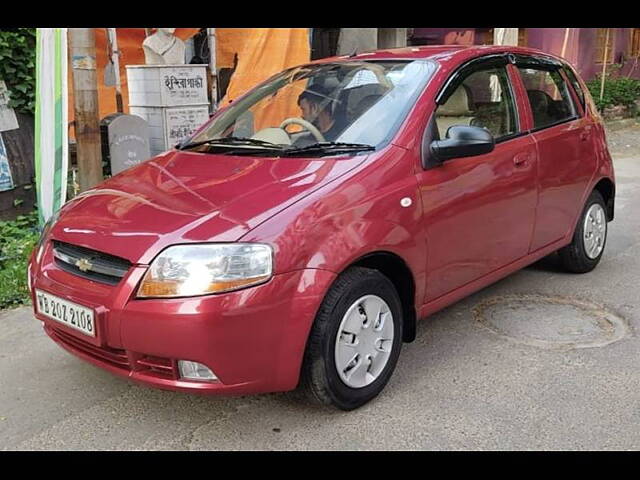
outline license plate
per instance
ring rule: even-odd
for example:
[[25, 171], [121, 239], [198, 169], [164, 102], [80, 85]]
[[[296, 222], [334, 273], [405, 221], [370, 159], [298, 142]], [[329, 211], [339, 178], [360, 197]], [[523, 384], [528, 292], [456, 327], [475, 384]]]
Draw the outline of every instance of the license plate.
[[77, 330], [89, 336], [95, 337], [95, 322], [93, 310], [42, 291], [36, 289], [36, 304], [37, 312], [47, 317]]

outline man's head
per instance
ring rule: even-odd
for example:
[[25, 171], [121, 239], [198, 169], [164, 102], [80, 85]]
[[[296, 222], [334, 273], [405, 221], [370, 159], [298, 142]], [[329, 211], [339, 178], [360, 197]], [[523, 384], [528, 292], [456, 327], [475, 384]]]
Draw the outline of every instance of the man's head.
[[324, 87], [318, 86], [312, 86], [301, 94], [298, 98], [298, 104], [302, 111], [302, 115], [304, 119], [316, 125], [323, 118], [330, 120], [332, 115], [331, 112], [331, 108], [333, 101], [330, 97], [330, 91]]

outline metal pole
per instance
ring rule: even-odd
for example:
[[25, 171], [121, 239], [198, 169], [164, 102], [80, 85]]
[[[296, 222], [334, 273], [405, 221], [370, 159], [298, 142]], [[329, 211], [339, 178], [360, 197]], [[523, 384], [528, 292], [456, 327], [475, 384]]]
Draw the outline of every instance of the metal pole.
[[94, 29], [84, 28], [70, 28], [69, 33], [69, 42], [72, 65], [73, 90], [74, 94], [75, 127], [77, 146], [77, 154], [78, 172], [80, 192], [87, 190], [103, 180], [99, 120], [96, 63], [95, 38]]
[[115, 86], [116, 96], [117, 112], [122, 113], [123, 111], [123, 104], [121, 86], [120, 72], [119, 59], [120, 53], [118, 49], [116, 28], [108, 28], [107, 30], [111, 53], [111, 60], [113, 64], [115, 73]]
[[605, 41], [604, 54], [603, 63], [601, 83], [600, 96], [600, 100], [602, 100], [604, 92], [605, 79], [606, 71], [606, 67], [608, 56], [608, 49], [609, 31], [610, 29], [606, 28]]
[[212, 111], [215, 112], [219, 101], [218, 94], [218, 81], [217, 68], [216, 45], [216, 35], [215, 28], [207, 28], [207, 32], [208, 36], [210, 57], [209, 62], [211, 85], [211, 91]]

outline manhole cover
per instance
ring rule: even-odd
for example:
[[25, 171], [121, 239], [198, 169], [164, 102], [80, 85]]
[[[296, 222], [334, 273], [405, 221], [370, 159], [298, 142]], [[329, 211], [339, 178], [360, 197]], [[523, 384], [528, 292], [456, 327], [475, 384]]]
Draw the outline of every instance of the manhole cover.
[[498, 335], [523, 343], [543, 348], [579, 348], [600, 347], [622, 339], [629, 333], [629, 327], [621, 317], [607, 310], [602, 306], [585, 301], [566, 297], [531, 295], [510, 295], [490, 298], [474, 307], [474, 316], [478, 322]]

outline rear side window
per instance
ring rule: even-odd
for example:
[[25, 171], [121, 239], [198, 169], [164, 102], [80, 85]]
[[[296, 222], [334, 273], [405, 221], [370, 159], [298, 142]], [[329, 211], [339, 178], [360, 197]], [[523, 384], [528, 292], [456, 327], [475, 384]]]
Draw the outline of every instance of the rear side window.
[[490, 131], [494, 138], [498, 141], [518, 132], [517, 115], [507, 73], [504, 67], [478, 70], [468, 75], [458, 86], [448, 98], [446, 102], [438, 107], [435, 114], [436, 124], [441, 138], [445, 138], [448, 128], [455, 125], [466, 125], [482, 127]]
[[564, 67], [564, 71], [567, 77], [571, 83], [578, 97], [583, 109], [585, 109], [585, 98], [584, 93], [573, 71], [569, 68]]
[[534, 128], [539, 129], [566, 121], [576, 117], [576, 109], [569, 92], [568, 86], [558, 70], [546, 70], [529, 67], [518, 67], [527, 92], [534, 119]]

